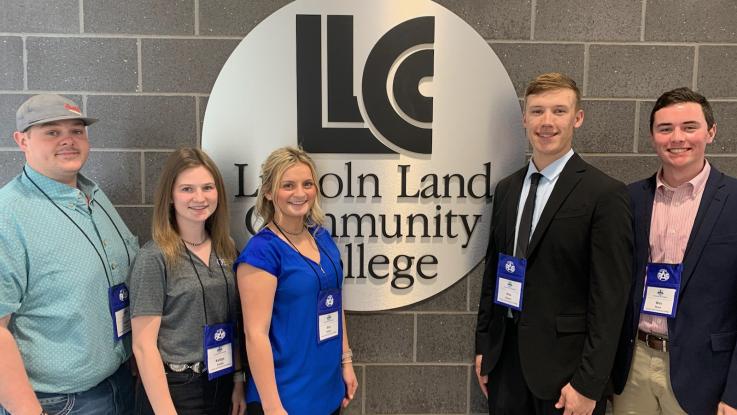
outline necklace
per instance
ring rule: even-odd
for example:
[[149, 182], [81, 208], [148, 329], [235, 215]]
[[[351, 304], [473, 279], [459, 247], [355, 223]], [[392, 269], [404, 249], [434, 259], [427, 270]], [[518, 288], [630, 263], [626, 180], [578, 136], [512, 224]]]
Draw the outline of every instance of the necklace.
[[306, 228], [303, 224], [303, 227], [297, 232], [291, 232], [282, 228], [275, 220], [274, 223], [281, 232], [291, 235], [296, 236], [300, 236], [305, 230]]
[[204, 235], [206, 236], [199, 242], [192, 242], [182, 239], [181, 239], [184, 243], [189, 245], [195, 247], [199, 246], [203, 244], [209, 239], [208, 235]]

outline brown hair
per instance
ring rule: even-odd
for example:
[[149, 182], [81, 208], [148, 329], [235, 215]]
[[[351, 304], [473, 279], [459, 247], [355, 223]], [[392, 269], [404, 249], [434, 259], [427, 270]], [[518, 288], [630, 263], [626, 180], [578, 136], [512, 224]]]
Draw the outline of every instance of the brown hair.
[[525, 93], [525, 102], [529, 95], [534, 95], [553, 90], [560, 89], [568, 89], [574, 91], [576, 98], [576, 109], [581, 109], [581, 93], [575, 81], [566, 75], [558, 72], [551, 72], [539, 75], [528, 84]]
[[274, 219], [275, 211], [273, 200], [268, 200], [266, 196], [268, 194], [274, 195], [277, 191], [284, 172], [291, 167], [300, 163], [308, 166], [311, 172], [317, 192], [317, 196], [307, 216], [305, 225], [309, 226], [316, 225], [322, 225], [324, 222], [324, 214], [319, 204], [319, 198], [320, 192], [315, 164], [311, 158], [305, 151], [300, 148], [290, 147], [282, 147], [272, 152], [267, 158], [262, 165], [260, 174], [261, 182], [258, 192], [256, 204], [256, 211], [258, 216], [262, 218], [264, 222], [260, 225], [263, 227]]
[[712, 108], [705, 96], [686, 87], [680, 87], [663, 93], [656, 101], [650, 115], [650, 130], [652, 133], [655, 113], [662, 108], [681, 103], [688, 103], [692, 102], [700, 105], [706, 121], [708, 131], [712, 128], [715, 123], [715, 119]]
[[168, 265], [173, 267], [184, 250], [175, 217], [172, 196], [174, 184], [179, 174], [185, 170], [201, 166], [208, 170], [213, 177], [218, 194], [218, 205], [215, 211], [205, 222], [205, 228], [212, 241], [212, 248], [218, 257], [222, 259], [227, 263], [232, 263], [237, 253], [232, 239], [229, 233], [229, 212], [227, 198], [223, 178], [213, 160], [204, 152], [196, 148], [180, 148], [169, 156], [161, 173], [154, 197], [154, 212], [152, 220], [152, 237], [161, 250]]

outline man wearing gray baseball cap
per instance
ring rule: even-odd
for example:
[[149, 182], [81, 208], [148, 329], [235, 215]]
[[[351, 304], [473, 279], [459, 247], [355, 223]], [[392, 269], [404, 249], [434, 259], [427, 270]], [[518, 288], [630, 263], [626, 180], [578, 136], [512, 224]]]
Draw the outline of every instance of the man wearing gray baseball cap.
[[98, 120], [84, 116], [78, 104], [60, 95], [44, 94], [31, 97], [17, 110], [14, 140], [25, 155], [26, 162], [19, 175], [0, 189], [0, 357], [0, 415], [11, 413], [15, 415], [47, 413], [104, 414], [132, 414], [133, 386], [128, 362], [130, 358], [130, 328], [126, 279], [130, 264], [138, 250], [137, 238], [130, 232], [108, 198], [94, 182], [80, 173], [89, 155], [89, 144], [86, 127]]

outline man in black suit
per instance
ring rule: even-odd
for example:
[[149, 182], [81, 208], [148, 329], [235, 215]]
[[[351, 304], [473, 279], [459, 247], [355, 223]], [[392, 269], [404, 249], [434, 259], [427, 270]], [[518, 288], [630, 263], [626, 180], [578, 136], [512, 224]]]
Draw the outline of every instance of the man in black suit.
[[632, 237], [630, 208], [625, 186], [583, 161], [572, 149], [573, 132], [582, 124], [584, 116], [580, 104], [580, 93], [574, 81], [561, 73], [539, 75], [526, 89], [523, 121], [533, 152], [528, 165], [498, 183], [495, 192], [490, 235], [480, 301], [476, 334], [476, 373], [482, 390], [489, 398], [489, 414], [558, 414], [573, 415], [604, 414], [605, 399], [630, 285]]
[[629, 185], [634, 217], [634, 281], [613, 377], [615, 387], [614, 414], [652, 414], [737, 415], [737, 252], [737, 180], [720, 172], [705, 159], [705, 148], [716, 136], [716, 124], [710, 104], [704, 96], [687, 88], [679, 88], [662, 94], [656, 102], [650, 116], [651, 142], [661, 162], [661, 168], [652, 177]]

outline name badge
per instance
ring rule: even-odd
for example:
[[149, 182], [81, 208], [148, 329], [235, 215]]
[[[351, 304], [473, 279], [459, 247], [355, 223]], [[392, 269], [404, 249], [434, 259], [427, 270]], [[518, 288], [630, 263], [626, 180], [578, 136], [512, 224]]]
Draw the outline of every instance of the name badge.
[[671, 317], [675, 317], [679, 294], [681, 277], [683, 268], [683, 264], [648, 263], [647, 268], [647, 272], [642, 309], [643, 313], [660, 316]]
[[113, 330], [114, 340], [118, 341], [131, 332], [130, 312], [129, 301], [129, 292], [125, 283], [121, 283], [108, 289], [109, 305], [113, 326]]
[[341, 332], [341, 291], [338, 289], [328, 289], [320, 291], [318, 298], [317, 310], [318, 328], [318, 344], [322, 343], [331, 339], [338, 338]]
[[208, 373], [208, 380], [212, 380], [217, 378], [234, 372], [233, 341], [234, 326], [232, 322], [209, 325], [205, 325], [204, 330], [204, 349], [205, 361]]
[[494, 303], [519, 311], [522, 311], [523, 293], [527, 259], [525, 259], [503, 254], [500, 253], [497, 269], [497, 277]]

